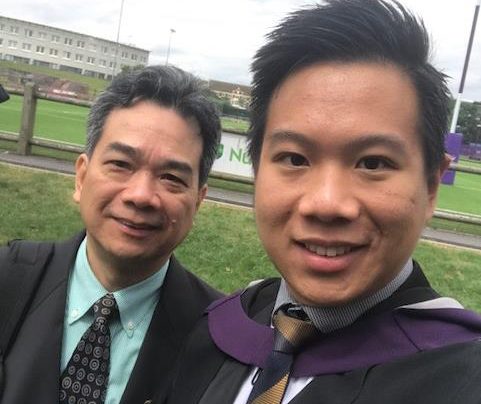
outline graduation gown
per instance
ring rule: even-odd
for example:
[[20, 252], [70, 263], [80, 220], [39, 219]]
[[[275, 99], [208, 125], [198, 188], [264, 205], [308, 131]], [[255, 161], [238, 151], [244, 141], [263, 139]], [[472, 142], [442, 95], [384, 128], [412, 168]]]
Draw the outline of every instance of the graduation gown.
[[[442, 404], [447, 403], [472, 404], [481, 402], [481, 318], [477, 314], [458, 308], [451, 299], [442, 299], [429, 285], [417, 263], [410, 277], [392, 296], [371, 309], [350, 326], [322, 336], [297, 357], [293, 370], [293, 376], [315, 378], [289, 403], [364, 404]], [[211, 305], [189, 339], [180, 360], [172, 389], [167, 397], [159, 397], [156, 402], [173, 403], [229, 404], [234, 401], [242, 384], [254, 366], [262, 366], [272, 344], [272, 332], [269, 327], [273, 307], [279, 286], [279, 280], [267, 280], [239, 294], [219, 301]]]

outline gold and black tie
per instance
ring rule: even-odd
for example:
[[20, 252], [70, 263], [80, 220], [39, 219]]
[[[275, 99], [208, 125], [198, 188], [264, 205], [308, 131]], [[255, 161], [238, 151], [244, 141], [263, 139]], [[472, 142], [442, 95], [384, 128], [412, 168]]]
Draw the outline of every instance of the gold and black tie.
[[273, 348], [267, 360], [266, 365], [255, 382], [247, 403], [248, 404], [280, 404], [284, 395], [294, 357], [301, 347], [318, 332], [312, 322], [289, 316], [279, 309], [273, 319], [274, 331], [274, 341]]

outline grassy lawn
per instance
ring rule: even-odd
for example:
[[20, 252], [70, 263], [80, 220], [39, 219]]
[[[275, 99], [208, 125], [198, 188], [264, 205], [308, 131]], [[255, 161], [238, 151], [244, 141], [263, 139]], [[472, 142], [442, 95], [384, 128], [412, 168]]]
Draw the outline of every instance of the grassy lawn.
[[[81, 145], [85, 144], [86, 125], [87, 117], [89, 110], [87, 107], [78, 106], [41, 99], [37, 103], [37, 111], [34, 132], [34, 136], [59, 141], [67, 142]], [[16, 133], [20, 132], [21, 115], [23, 96], [11, 95], [10, 100], [0, 105], [0, 131]], [[227, 131], [232, 130], [238, 132], [246, 132], [248, 128], [248, 121], [244, 120], [227, 117], [221, 117], [222, 128]]]
[[[194, 228], [183, 244], [178, 248], [176, 254], [188, 267], [215, 286], [227, 292], [240, 288], [251, 280], [271, 276], [276, 274], [257, 238], [252, 211], [245, 209], [237, 209], [204, 202], [195, 221]], [[71, 198], [73, 187], [73, 177], [8, 166], [0, 163], [0, 203], [2, 207], [2, 214], [0, 218], [0, 245], [13, 238], [46, 239], [60, 239], [69, 237], [83, 227], [77, 209]], [[448, 247], [441, 247], [427, 243], [420, 243], [414, 255], [424, 267], [432, 283], [442, 293], [454, 296], [469, 308], [481, 311], [481, 278], [479, 274], [481, 266], [481, 254]]]
[[438, 204], [438, 208], [479, 215], [481, 215], [481, 175], [461, 172], [456, 172], [455, 183], [452, 185], [441, 185], [439, 193]]
[[249, 121], [245, 119], [240, 119], [228, 117], [222, 117], [221, 120], [223, 129], [227, 131], [231, 131], [245, 133], [248, 131], [249, 127]]
[[475, 160], [469, 160], [465, 158], [461, 158], [460, 157], [459, 162], [460, 165], [474, 168], [478, 168], [481, 169], [481, 161]]
[[[58, 141], [68, 142], [81, 145], [85, 144], [86, 124], [86, 120], [89, 109], [86, 107], [78, 106], [41, 99], [37, 103], [37, 111], [34, 129], [34, 137], [40, 137]], [[0, 104], [0, 130], [11, 132], [18, 133], [20, 129], [22, 103], [24, 97], [16, 95], [11, 95], [10, 101]]]

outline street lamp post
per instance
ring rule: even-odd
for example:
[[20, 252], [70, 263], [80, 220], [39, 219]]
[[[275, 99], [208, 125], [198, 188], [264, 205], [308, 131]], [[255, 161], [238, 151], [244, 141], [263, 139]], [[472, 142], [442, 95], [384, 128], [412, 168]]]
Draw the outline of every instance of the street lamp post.
[[166, 58], [165, 65], [168, 65], [169, 58], [170, 54], [171, 46], [172, 35], [177, 32], [173, 29], [171, 28], [170, 30], [168, 46]]
[[115, 58], [114, 63], [112, 69], [112, 79], [114, 78], [117, 68], [118, 60], [118, 56], [120, 48], [120, 41], [119, 43], [120, 38], [120, 34], [122, 18], [124, 2], [124, 0], [121, 0], [121, 4], [119, 16], [117, 33], [116, 42]]
[[463, 69], [458, 95], [454, 109], [453, 114], [450, 131], [451, 133], [455, 133], [456, 131], [457, 122], [461, 103], [461, 99], [464, 88], [464, 85], [468, 67], [469, 63], [472, 46], [477, 23], [478, 16], [481, 3], [481, 0], [477, 0], [477, 3], [475, 7], [475, 11], [473, 20], [471, 30], [469, 41]]

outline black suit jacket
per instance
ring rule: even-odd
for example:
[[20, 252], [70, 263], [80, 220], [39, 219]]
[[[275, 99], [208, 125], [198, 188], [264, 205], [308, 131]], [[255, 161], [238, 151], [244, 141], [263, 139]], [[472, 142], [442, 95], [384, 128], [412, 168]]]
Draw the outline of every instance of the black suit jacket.
[[[470, 404], [481, 404], [481, 342], [475, 342], [458, 344], [409, 356], [384, 364], [362, 368], [342, 373], [315, 377], [289, 404]], [[242, 384], [250, 374], [251, 368], [226, 355], [216, 347], [209, 334], [205, 316], [192, 333], [180, 358], [173, 387], [167, 398], [159, 399], [154, 403], [183, 404], [228, 404], [234, 401]], [[434, 298], [438, 296], [430, 287], [419, 267], [415, 266], [413, 273], [397, 292], [393, 296], [372, 309], [365, 316], [400, 306]], [[242, 297], [242, 305], [251, 318], [262, 324], [269, 324], [271, 314], [279, 285], [279, 280], [272, 280], [247, 290]], [[363, 317], [356, 321], [362, 321]]]
[[[79, 245], [85, 235], [83, 233], [64, 243], [56, 243], [53, 255], [46, 268], [44, 276], [37, 290], [27, 315], [5, 360], [5, 384], [1, 404], [50, 404], [58, 402], [60, 370], [60, 358], [68, 276], [74, 262]], [[175, 258], [171, 257], [170, 263], [157, 306], [132, 373], [121, 400], [121, 404], [141, 404], [150, 400], [155, 393], [162, 394], [169, 384], [173, 368], [182, 344], [207, 305], [221, 294], [213, 289], [182, 267]]]

